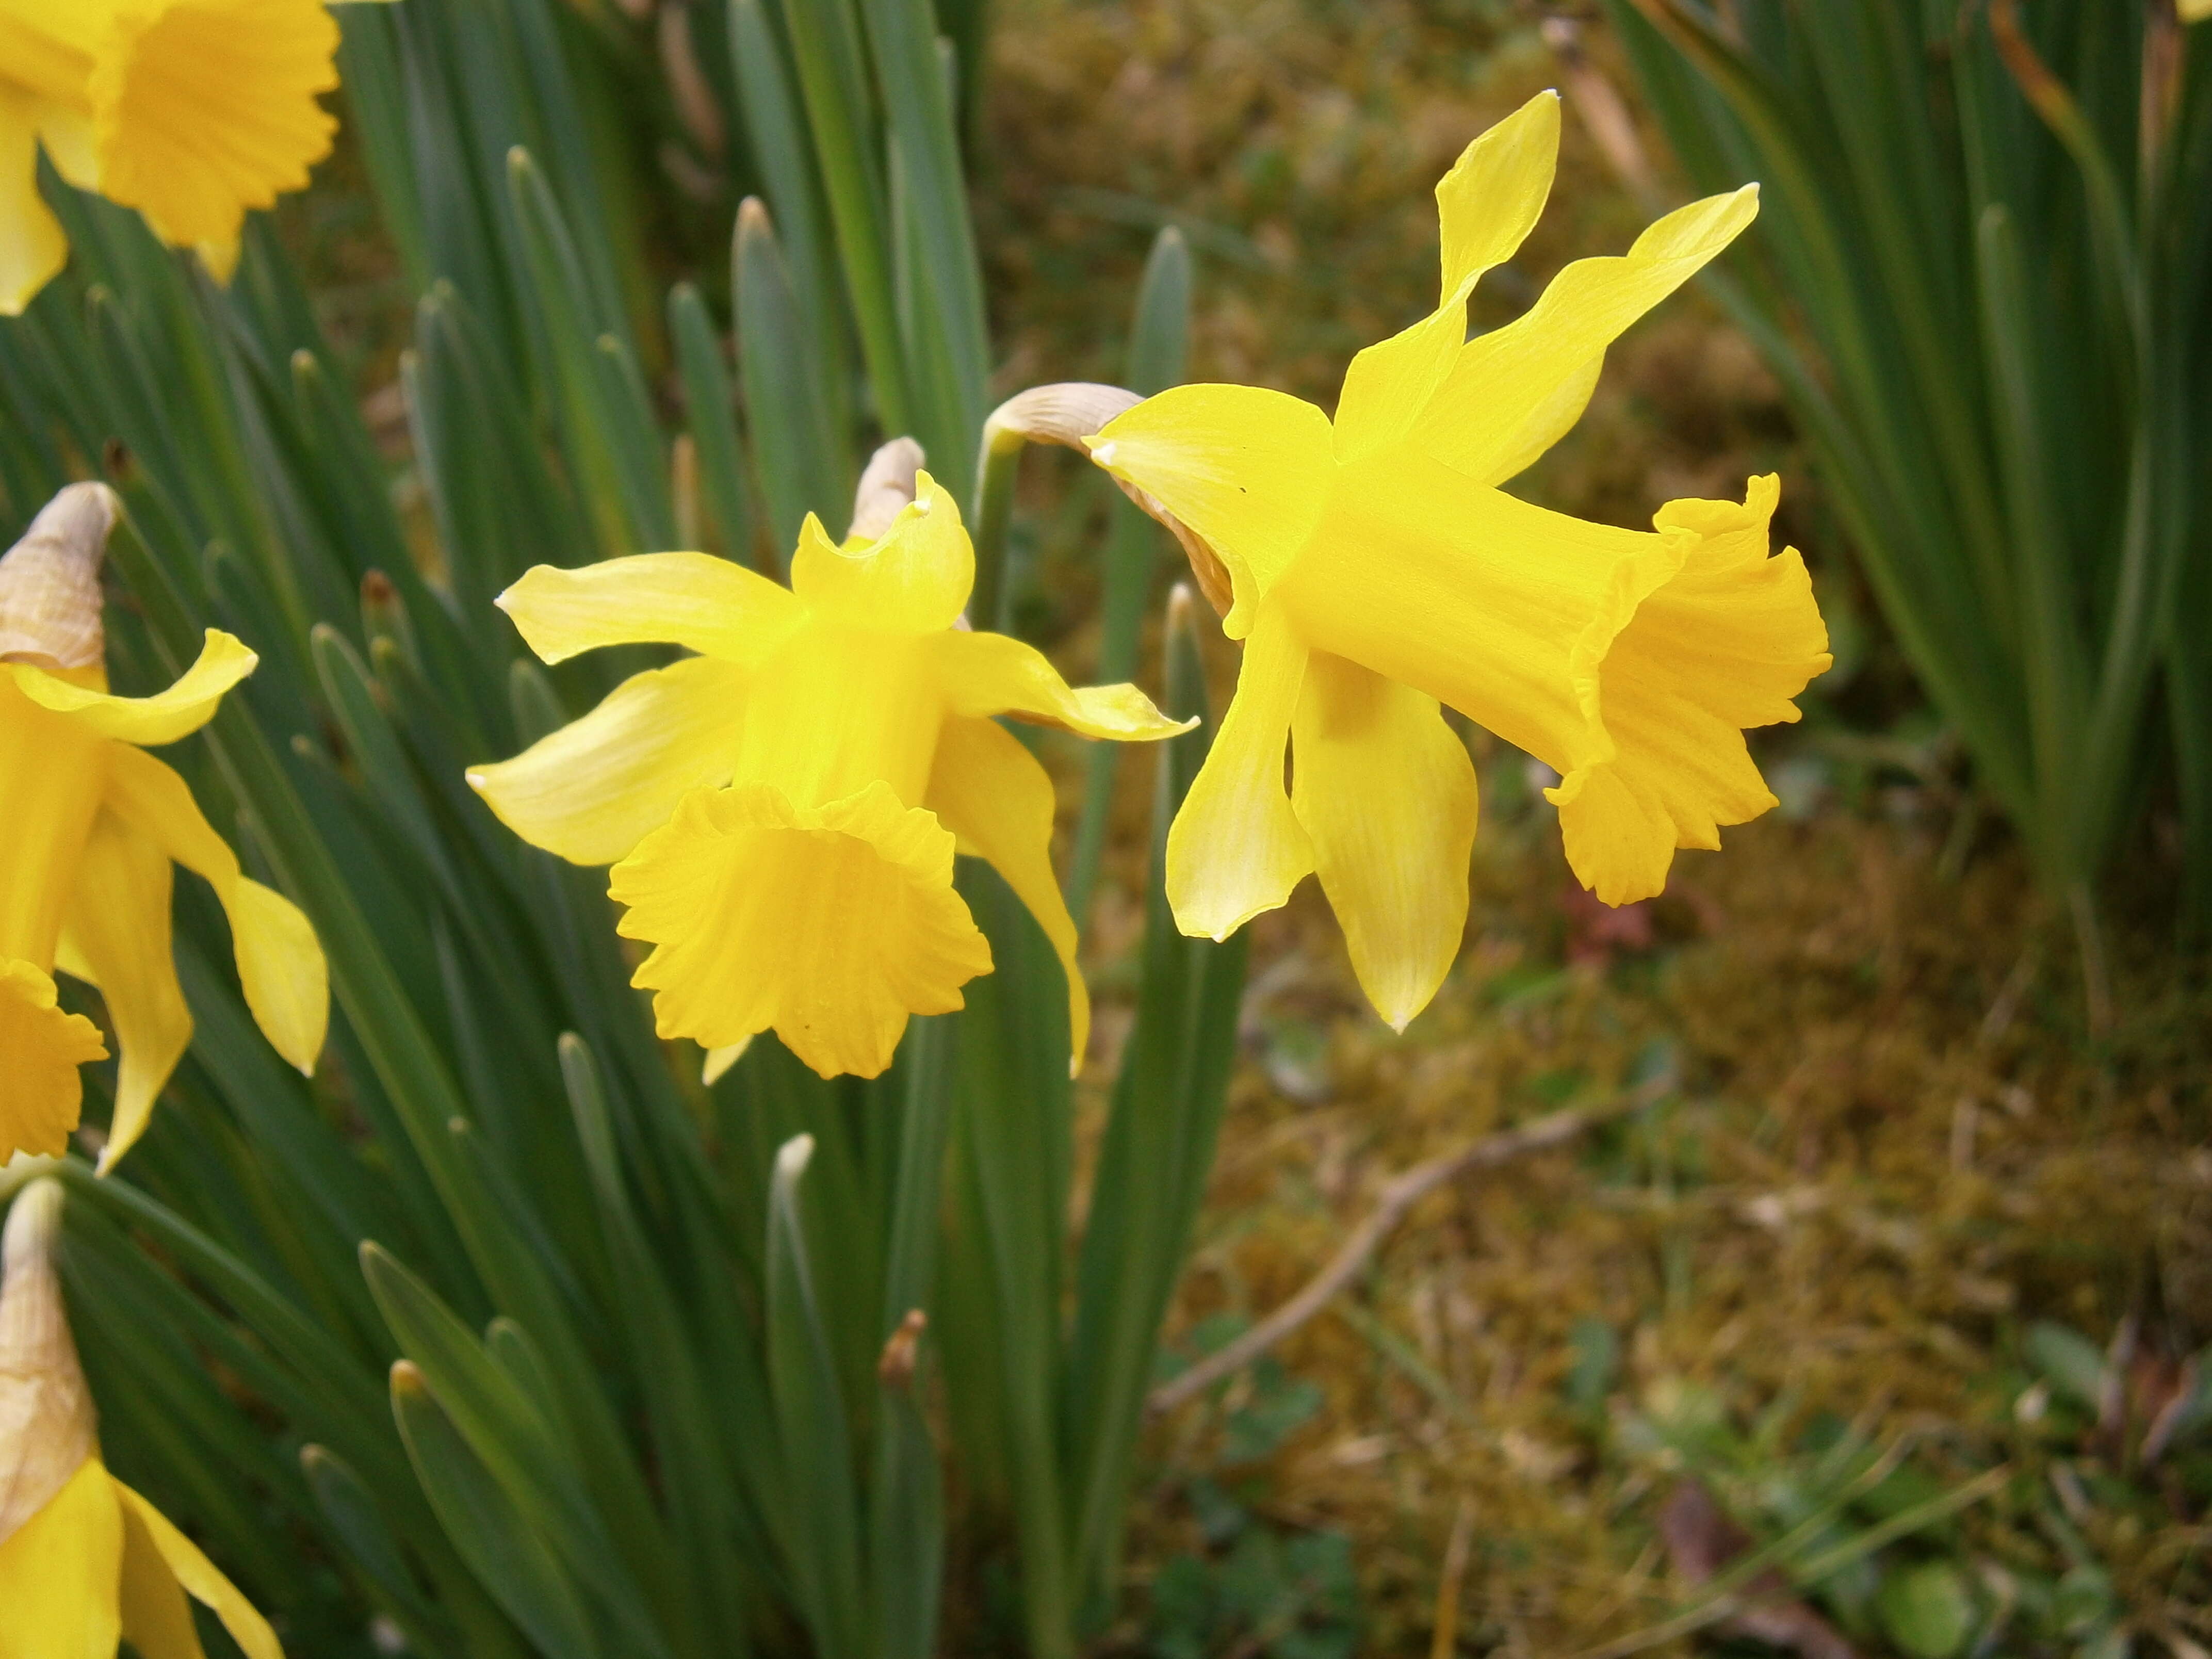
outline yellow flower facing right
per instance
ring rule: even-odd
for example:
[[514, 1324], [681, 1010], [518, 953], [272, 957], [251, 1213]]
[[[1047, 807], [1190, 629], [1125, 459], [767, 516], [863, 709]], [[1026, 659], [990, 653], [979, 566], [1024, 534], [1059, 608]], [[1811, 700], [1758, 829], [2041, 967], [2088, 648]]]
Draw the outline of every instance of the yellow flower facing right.
[[1236, 696], [1168, 842], [1168, 893], [1185, 933], [1223, 938], [1316, 872], [1342, 925], [1361, 985], [1382, 1016], [1400, 1029], [1431, 999], [1462, 943], [1478, 799], [1473, 766], [1439, 711], [1446, 704], [1550, 765], [1571, 866], [1608, 904], [1660, 892], [1676, 848], [1717, 848], [1717, 830], [1773, 805], [1741, 730], [1798, 717], [1792, 698], [1829, 663], [1826, 634], [1799, 555], [1768, 552], [1777, 480], [1753, 478], [1745, 501], [1674, 501], [1644, 532], [1590, 524], [1522, 501], [1500, 488], [1564, 434], [1587, 405], [1610, 342], [1723, 249], [1756, 215], [1756, 186], [1692, 204], [1650, 226], [1625, 257], [1575, 261], [1515, 323], [1468, 340], [1465, 304], [1481, 275], [1514, 253], [1547, 198], [1557, 161], [1559, 101], [1546, 93], [1476, 139], [1437, 190], [1442, 227], [1442, 296], [1436, 312], [1352, 362], [1334, 418], [1294, 397], [1243, 386], [1188, 385], [1146, 399], [1086, 441], [1094, 460], [1196, 538], [1226, 569], [1227, 634], [1245, 642]]

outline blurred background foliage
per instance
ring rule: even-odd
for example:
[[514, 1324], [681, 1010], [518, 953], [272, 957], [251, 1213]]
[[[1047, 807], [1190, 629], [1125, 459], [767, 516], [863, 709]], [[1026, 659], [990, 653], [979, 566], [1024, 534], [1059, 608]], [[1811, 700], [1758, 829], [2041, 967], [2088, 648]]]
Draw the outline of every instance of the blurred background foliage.
[[[1838, 641], [1800, 727], [1765, 735], [1782, 810], [1686, 859], [1663, 899], [1609, 914], [1574, 890], [1520, 755], [1472, 733], [1486, 793], [1468, 950], [1437, 1005], [1404, 1039], [1358, 1001], [1326, 908], [1310, 892], [1251, 930], [1236, 1067], [1191, 1268], [1176, 1295], [1164, 1375], [1280, 1304], [1394, 1173], [1494, 1125], [1660, 1080], [1655, 1103], [1589, 1141], [1427, 1200], [1334, 1309], [1123, 1454], [1136, 1498], [1127, 1556], [1044, 1516], [1075, 1459], [987, 1376], [919, 1398], [959, 1449], [945, 1494], [945, 1650], [2172, 1655], [2211, 1649], [2208, 1401], [2197, 1356], [2212, 1341], [2212, 1000], [2177, 937], [2185, 875], [2203, 868], [2189, 707], [2199, 506], [2146, 632], [2113, 627], [2113, 561], [2126, 515], [2099, 518], [2142, 436], [2193, 443], [2163, 487], [2201, 495], [2207, 48], [2176, 79], [2166, 196], [2144, 189], [2133, 5], [2025, 6], [2021, 27], [2091, 116], [2140, 257], [2142, 303], [2199, 329], [2168, 362], [2116, 354], [2080, 158], [2039, 121], [1987, 35], [1990, 11], [1929, 5], [1917, 27], [1855, 43], [1875, 93], [1807, 8], [1537, 7], [1508, 0], [1030, 0], [938, 7], [948, 126], [963, 143], [990, 353], [902, 291], [927, 252], [884, 151], [843, 184], [889, 228], [882, 259], [854, 269], [821, 163], [824, 131], [782, 6], [408, 0], [363, 31], [349, 13], [341, 148], [316, 186], [273, 215], [227, 302], [89, 204], [67, 292], [0, 334], [10, 409], [64, 411], [63, 436], [0, 445], [12, 523], [53, 476], [103, 458], [125, 472], [148, 557], [127, 566], [117, 635], [151, 677], [167, 580], [192, 613], [252, 618], [267, 747], [226, 720], [196, 776], [256, 829], [247, 842], [297, 891], [258, 789], [278, 763], [335, 850], [397, 985], [481, 1117], [448, 1132], [365, 1050], [343, 987], [336, 1079], [309, 1097], [257, 1051], [227, 981], [219, 925], [196, 890], [179, 898], [200, 1045], [126, 1178], [72, 1207], [71, 1284], [113, 1462], [237, 1569], [300, 1652], [653, 1650], [607, 1585], [577, 1580], [590, 1540], [487, 1559], [422, 1541], [466, 1534], [468, 1505], [500, 1537], [500, 1470], [469, 1447], [465, 1381], [527, 1392], [562, 1361], [502, 1325], [461, 1343], [395, 1271], [349, 1260], [375, 1237], [478, 1332], [507, 1291], [443, 1183], [489, 1182], [529, 1245], [577, 1282], [531, 1291], [582, 1310], [613, 1415], [580, 1426], [588, 1510], [734, 1505], [719, 1523], [752, 1565], [644, 1596], [646, 1623], [696, 1629], [731, 1597], [756, 1641], [844, 1651], [853, 1615], [890, 1642], [900, 1584], [839, 1606], [830, 1533], [777, 1537], [757, 1462], [808, 1431], [727, 1341], [775, 1326], [773, 1188], [800, 1214], [782, 1247], [833, 1249], [838, 1329], [895, 1322], [887, 1125], [927, 1131], [930, 1049], [882, 1085], [823, 1096], [778, 1055], [703, 1097], [669, 1077], [621, 988], [595, 886], [469, 830], [449, 763], [517, 743], [606, 684], [565, 666], [550, 677], [495, 629], [448, 634], [438, 594], [483, 599], [523, 564], [679, 540], [772, 561], [801, 501], [834, 524], [865, 443], [899, 412], [956, 431], [996, 396], [1042, 379], [1143, 377], [1126, 356], [1148, 270], [1158, 300], [1161, 231], [1193, 264], [1188, 375], [1272, 384], [1326, 402], [1357, 345], [1419, 313], [1433, 279], [1432, 180], [1471, 135], [1543, 85], [1569, 99], [1560, 187], [1517, 259], [1485, 280], [1477, 326], [1516, 315], [1566, 259], [1619, 249], [1650, 202], [1758, 176], [1765, 211], [1744, 259], [1631, 333], [1586, 417], [1519, 487], [1549, 505], [1625, 525], [1765, 469], [1785, 479], [1778, 534], [1805, 548]], [[1142, 1000], [1152, 757], [1057, 750], [1071, 837], [1101, 867], [1085, 957], [1099, 994], [1098, 1064], [1066, 1096], [1065, 1139], [1022, 1153], [1090, 1194], [1135, 1121], [1108, 1092]], [[1144, 616], [1154, 549], [1072, 461], [1024, 470], [1001, 611], [1074, 672], [1133, 660], [1156, 690], [1166, 653], [1108, 618]], [[2090, 670], [2134, 679], [2118, 742], [2030, 740], [2040, 661], [1986, 562], [2042, 559]], [[1067, 1340], [1055, 1203], [1010, 1245], [1038, 1272], [994, 1311], [957, 1289], [1005, 1282], [950, 1229], [951, 1341], [989, 1357]], [[1974, 190], [1933, 185], [1885, 248], [1863, 221], [1917, 137], [1954, 162], [1984, 120], [2024, 179], [1995, 228]], [[2001, 520], [2032, 507], [2017, 445], [2079, 498], [2040, 547], [1926, 535], [1911, 496], [1949, 502], [1966, 465]], [[621, 1250], [728, 1260], [743, 1316], [723, 1322], [621, 1296]], [[684, 1433], [659, 1341], [750, 1401], [710, 1402], [736, 1428], [688, 1498], [655, 1437]], [[1907, 428], [1947, 386], [1974, 404], [1966, 462], [1914, 442], [1887, 472], [1856, 465], [1847, 440]], [[1832, 362], [1838, 317], [1882, 336], [1941, 278], [1940, 350]], [[823, 1358], [874, 1446], [901, 1398], [873, 1380], [876, 1338]], [[2149, 368], [2178, 375], [2185, 417], [2095, 421], [2047, 387], [2151, 396]], [[165, 459], [156, 388], [239, 435]], [[949, 1106], [954, 1215], [978, 1213], [972, 1103]], [[744, 29], [775, 40], [788, 75], [781, 118], [747, 92]], [[272, 476], [387, 483], [393, 507], [267, 489]], [[541, 979], [483, 1004], [476, 965], [520, 952]], [[1967, 40], [1983, 102], [1971, 113], [1931, 90]], [[1828, 223], [1850, 258], [1810, 281], [1796, 244]], [[776, 1147], [807, 1129], [811, 1170], [773, 1188]], [[2060, 310], [1984, 321], [2022, 279]], [[1185, 696], [1230, 664], [1217, 640], [1186, 655]], [[1997, 654], [1962, 691], [1930, 651]], [[896, 120], [878, 85], [850, 101], [875, 140]], [[1789, 110], [1778, 129], [1746, 119], [1762, 88]], [[1037, 1566], [1064, 1550], [1079, 1571], [1040, 1591]]]

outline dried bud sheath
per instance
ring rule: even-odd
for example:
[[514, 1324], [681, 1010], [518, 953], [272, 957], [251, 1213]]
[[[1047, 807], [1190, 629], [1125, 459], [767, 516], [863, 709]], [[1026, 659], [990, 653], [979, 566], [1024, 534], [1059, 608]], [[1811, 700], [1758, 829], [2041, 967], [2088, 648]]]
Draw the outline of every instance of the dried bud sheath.
[[1110, 421], [1142, 400], [1137, 394], [1121, 387], [1097, 383], [1055, 383], [1030, 388], [1007, 399], [990, 416], [985, 427], [987, 445], [1000, 450], [1024, 442], [1054, 443], [1087, 453], [1087, 441]]
[[3, 1542], [43, 1507], [97, 1449], [96, 1416], [71, 1335], [53, 1257], [59, 1241], [64, 1188], [49, 1177], [33, 1181], [16, 1196], [3, 1231], [4, 1280], [0, 1280], [0, 1542]]
[[[1109, 422], [1143, 400], [1139, 395], [1119, 386], [1077, 381], [1031, 387], [1005, 401], [988, 420], [985, 429], [986, 453], [1000, 453], [1026, 442], [1058, 444], [1091, 456], [1093, 439]], [[1183, 550], [1198, 584], [1218, 614], [1226, 615], [1232, 604], [1231, 583], [1226, 568], [1203, 539], [1172, 515], [1155, 496], [1116, 477], [1116, 483], [1139, 508], [1169, 529]]]
[[899, 512], [915, 500], [917, 476], [927, 459], [921, 445], [910, 436], [899, 436], [882, 444], [872, 454], [856, 487], [853, 514], [847, 538], [872, 540], [887, 532]]
[[100, 571], [109, 533], [120, 514], [120, 501], [106, 484], [82, 482], [64, 488], [40, 513], [20, 541], [0, 561], [0, 661], [21, 661], [58, 671], [97, 667], [105, 663]]

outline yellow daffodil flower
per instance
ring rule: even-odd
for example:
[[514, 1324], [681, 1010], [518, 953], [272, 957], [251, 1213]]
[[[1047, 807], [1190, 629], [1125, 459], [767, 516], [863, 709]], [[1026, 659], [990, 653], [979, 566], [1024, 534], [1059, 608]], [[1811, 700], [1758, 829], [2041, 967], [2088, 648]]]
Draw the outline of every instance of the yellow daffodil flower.
[[327, 1017], [326, 965], [311, 926], [290, 902], [241, 874], [236, 858], [201, 814], [182, 778], [143, 750], [177, 741], [211, 720], [222, 696], [255, 667], [257, 657], [230, 635], [209, 629], [200, 659], [168, 690], [142, 699], [107, 695], [97, 572], [118, 504], [105, 485], [83, 483], [62, 491], [0, 563], [0, 1159], [16, 1151], [61, 1153], [82, 1105], [78, 1065], [106, 1054], [91, 1022], [57, 1007], [55, 967], [101, 989], [121, 1053], [115, 1108], [100, 1164], [109, 1168], [143, 1133], [158, 1096], [193, 1033], [171, 955], [172, 861], [205, 877], [229, 915], [240, 975], [250, 1008], [275, 1048], [301, 1072], [311, 1072], [323, 1044]]
[[1076, 933], [1049, 862], [1054, 793], [1042, 765], [992, 717], [1004, 714], [1102, 738], [1152, 740], [1181, 731], [1132, 685], [1072, 690], [1039, 652], [1009, 637], [968, 631], [960, 623], [974, 576], [974, 554], [954, 500], [924, 471], [893, 495], [895, 511], [856, 514], [855, 533], [840, 546], [809, 516], [785, 588], [740, 565], [694, 552], [646, 554], [571, 570], [537, 567], [499, 599], [533, 650], [550, 664], [592, 647], [635, 641], [673, 641], [700, 654], [628, 679], [590, 714], [513, 759], [467, 775], [499, 817], [526, 840], [580, 865], [612, 864], [611, 895], [628, 909], [618, 931], [653, 945], [634, 982], [653, 990], [659, 1032], [726, 1051], [769, 1028], [817, 1073], [874, 1076], [886, 1068], [909, 1015], [960, 1008], [962, 984], [992, 968], [991, 951], [952, 882], [955, 848], [988, 859], [1039, 921], [1066, 969], [1075, 1056], [1085, 1049], [1090, 1010], [1075, 957]]
[[1557, 159], [1559, 100], [1546, 93], [1476, 139], [1438, 186], [1443, 282], [1437, 311], [1352, 362], [1334, 416], [1278, 392], [1218, 384], [1179, 386], [1136, 405], [1087, 440], [1094, 460], [1182, 532], [1212, 589], [1228, 592], [1225, 632], [1245, 641], [1238, 687], [1213, 748], [1170, 834], [1166, 880], [1178, 922], [1188, 933], [1223, 938], [1317, 871], [1370, 1000], [1399, 1029], [1428, 1002], [1455, 956], [1463, 931], [1477, 799], [1472, 764], [1438, 708], [1445, 703], [1553, 767], [1568, 859], [1581, 882], [1613, 905], [1658, 893], [1677, 847], [1717, 848], [1718, 825], [1746, 821], [1775, 804], [1747, 750], [1740, 728], [1798, 718], [1792, 699], [1831, 659], [1799, 555], [1768, 556], [1776, 480], [1753, 479], [1746, 502], [1677, 501], [1660, 509], [1650, 533], [1586, 523], [1522, 502], [1498, 488], [1558, 440], [1586, 406], [1610, 341], [1725, 247], [1756, 213], [1756, 186], [1692, 204], [1653, 223], [1625, 256], [1573, 262], [1516, 322], [1468, 340], [1465, 304], [1481, 273], [1512, 255], [1547, 198]]
[[100, 1458], [94, 1407], [73, 1341], [53, 1261], [64, 1194], [58, 1181], [39, 1177], [24, 1188], [10, 1208], [0, 1247], [5, 1277], [0, 1280], [0, 1659], [107, 1659], [126, 1638], [145, 1659], [202, 1659], [185, 1595], [208, 1606], [250, 1659], [282, 1659], [282, 1650], [268, 1623], [206, 1556], [140, 1494], [109, 1474]]
[[307, 183], [309, 167], [328, 153], [336, 122], [317, 99], [339, 84], [333, 61], [339, 33], [321, 0], [0, 0], [0, 313], [15, 314], [61, 267], [68, 252], [63, 228], [38, 191], [36, 159], [40, 144], [67, 181], [140, 211], [164, 242], [198, 249], [212, 270], [226, 281], [235, 262], [244, 214]]

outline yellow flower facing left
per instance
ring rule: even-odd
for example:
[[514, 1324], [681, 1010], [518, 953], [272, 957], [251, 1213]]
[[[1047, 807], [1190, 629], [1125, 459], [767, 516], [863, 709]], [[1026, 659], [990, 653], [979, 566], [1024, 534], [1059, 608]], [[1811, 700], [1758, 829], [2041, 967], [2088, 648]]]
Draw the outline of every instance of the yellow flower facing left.
[[226, 281], [235, 262], [244, 215], [307, 184], [308, 168], [328, 152], [336, 122], [317, 100], [339, 83], [333, 60], [339, 32], [321, 0], [0, 0], [0, 313], [16, 313], [64, 264], [68, 251], [62, 227], [38, 191], [36, 158], [41, 144], [65, 180], [140, 211], [164, 242], [198, 250], [213, 271]]
[[809, 516], [785, 588], [736, 563], [692, 552], [641, 555], [574, 569], [533, 568], [499, 601], [546, 662], [620, 642], [672, 641], [701, 654], [626, 680], [593, 711], [510, 761], [471, 770], [468, 781], [524, 839], [579, 864], [609, 864], [623, 935], [652, 945], [635, 983], [653, 989], [659, 1033], [726, 1053], [769, 1028], [817, 1073], [876, 1076], [887, 1066], [909, 1016], [962, 1007], [961, 985], [993, 968], [989, 946], [952, 882], [956, 848], [991, 862], [1043, 927], [1066, 974], [1074, 1056], [1085, 1051], [1090, 1007], [1075, 957], [1077, 936], [1050, 863], [1054, 793], [1042, 765], [992, 717], [1006, 714], [1100, 738], [1153, 740], [1181, 731], [1132, 685], [1072, 690], [1042, 654], [1022, 642], [960, 626], [974, 575], [974, 554], [953, 498], [922, 471], [886, 524], [857, 513], [855, 533], [839, 545]]
[[109, 1473], [100, 1458], [94, 1407], [78, 1359], [53, 1261], [64, 1202], [62, 1183], [43, 1176], [31, 1181], [15, 1197], [0, 1238], [5, 1279], [0, 1279], [0, 1659], [108, 1659], [126, 1638], [144, 1659], [203, 1659], [186, 1595], [210, 1607], [249, 1659], [282, 1659], [282, 1648], [267, 1622], [202, 1552], [143, 1496]]
[[57, 1006], [56, 968], [100, 988], [121, 1052], [116, 1102], [100, 1166], [109, 1168], [143, 1132], [159, 1093], [191, 1042], [193, 1025], [175, 974], [171, 943], [172, 862], [207, 878], [228, 914], [244, 994], [257, 1021], [279, 1054], [303, 1073], [311, 1073], [325, 1037], [328, 1000], [325, 961], [310, 924], [289, 900], [244, 876], [231, 849], [205, 821], [183, 779], [144, 749], [176, 742], [211, 720], [223, 695], [255, 667], [257, 657], [231, 635], [209, 629], [200, 659], [167, 690], [140, 699], [107, 694], [98, 571], [118, 504], [105, 485], [82, 483], [62, 491], [0, 562], [0, 1160], [16, 1150], [59, 1155], [82, 1108], [78, 1065], [106, 1054], [97, 1028]]
[[1439, 711], [1448, 705], [1551, 766], [1570, 866], [1604, 902], [1619, 904], [1658, 893], [1677, 848], [1717, 848], [1718, 827], [1750, 819], [1775, 804], [1747, 750], [1741, 728], [1798, 718], [1792, 698], [1829, 663], [1825, 631], [1797, 553], [1769, 554], [1776, 479], [1753, 479], [1745, 501], [1668, 502], [1646, 532], [1590, 524], [1524, 502], [1502, 489], [1579, 418], [1613, 338], [1722, 251], [1756, 214], [1756, 186], [1690, 204], [1650, 225], [1625, 257], [1577, 260], [1513, 323], [1469, 340], [1465, 303], [1482, 273], [1513, 254], [1547, 199], [1556, 161], [1559, 103], [1547, 92], [1476, 139], [1437, 188], [1443, 270], [1438, 308], [1351, 362], [1334, 416], [1291, 396], [1247, 386], [1185, 385], [1136, 404], [1087, 440], [1093, 459], [1195, 541], [1200, 578], [1231, 598], [1224, 629], [1246, 643], [1235, 699], [1170, 836], [1166, 882], [1181, 927], [1223, 938], [1316, 872], [1343, 927], [1360, 983], [1383, 1017], [1401, 1029], [1435, 994], [1462, 939], [1478, 800], [1469, 758]]

